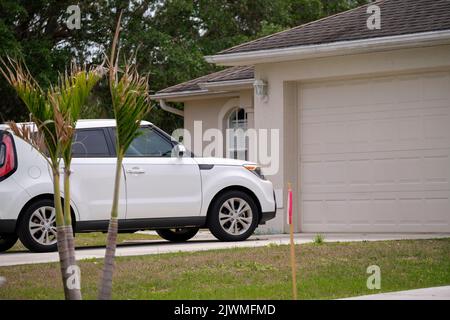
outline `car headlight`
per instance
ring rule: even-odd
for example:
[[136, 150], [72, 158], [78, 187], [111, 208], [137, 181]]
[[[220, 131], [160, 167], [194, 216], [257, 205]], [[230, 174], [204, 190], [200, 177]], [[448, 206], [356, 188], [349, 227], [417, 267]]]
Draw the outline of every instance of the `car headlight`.
[[243, 165], [243, 167], [253, 173], [257, 176], [263, 180], [265, 180], [265, 176], [263, 174], [260, 166], [252, 164], [245, 164], [247, 165]]

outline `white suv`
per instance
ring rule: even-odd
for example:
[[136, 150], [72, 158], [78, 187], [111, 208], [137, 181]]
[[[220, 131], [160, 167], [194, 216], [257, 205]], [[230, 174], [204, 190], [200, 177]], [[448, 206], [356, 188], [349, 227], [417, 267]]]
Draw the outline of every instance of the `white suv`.
[[[145, 229], [155, 229], [162, 238], [173, 241], [185, 241], [193, 237], [200, 228], [208, 228], [221, 241], [238, 241], [247, 239], [254, 231], [257, 226], [275, 217], [276, 207], [273, 185], [266, 180], [257, 166], [244, 161], [216, 158], [198, 158], [189, 154], [171, 137], [150, 123], [142, 120], [141, 127], [142, 133], [131, 145], [124, 158], [121, 185], [119, 219], [119, 232], [132, 232]], [[5, 251], [14, 245], [18, 238], [29, 250], [37, 252], [54, 251], [56, 247], [55, 217], [50, 169], [44, 158], [28, 144], [8, 131], [8, 127], [4, 125], [0, 127], [0, 251]], [[71, 194], [72, 210], [75, 232], [107, 231], [112, 200], [116, 161], [115, 152], [115, 120], [80, 120], [77, 125], [73, 154], [71, 182]]]

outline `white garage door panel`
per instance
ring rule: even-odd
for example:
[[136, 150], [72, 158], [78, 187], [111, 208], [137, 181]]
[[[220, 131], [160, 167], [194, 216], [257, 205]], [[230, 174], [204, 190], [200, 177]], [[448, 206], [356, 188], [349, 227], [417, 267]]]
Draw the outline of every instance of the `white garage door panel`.
[[450, 226], [450, 73], [440, 73], [381, 78], [368, 80], [338, 81], [299, 85], [300, 132], [301, 229], [306, 232], [449, 232]]

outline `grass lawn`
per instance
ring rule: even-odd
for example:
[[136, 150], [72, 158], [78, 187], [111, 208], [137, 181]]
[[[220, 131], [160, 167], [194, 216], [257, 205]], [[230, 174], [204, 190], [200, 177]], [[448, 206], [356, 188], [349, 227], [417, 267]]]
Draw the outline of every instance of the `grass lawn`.
[[[113, 299], [291, 299], [291, 291], [289, 257], [289, 246], [270, 245], [262, 248], [243, 248], [191, 253], [181, 253], [117, 258], [113, 289]], [[298, 279], [299, 299], [328, 299], [450, 284], [450, 238], [438, 240], [415, 240], [368, 242], [309, 244], [297, 246]], [[0, 267], [0, 276], [7, 277], [7, 282], [0, 290], [0, 299], [61, 299], [63, 296], [58, 263], [48, 264]], [[87, 260], [80, 263], [82, 271], [82, 289], [85, 299], [95, 299], [102, 264], [102, 260]], [[369, 265], [378, 265], [381, 269], [381, 290], [367, 290], [366, 285], [367, 276], [366, 270]]]
[[[84, 247], [88, 247], [105, 246], [106, 240], [106, 234], [99, 232], [93, 233], [80, 233], [76, 234], [75, 240], [75, 244], [77, 248]], [[118, 244], [129, 242], [145, 240], [161, 240], [160, 236], [154, 235], [143, 234], [135, 233], [130, 234], [122, 233], [118, 235]], [[24, 251], [28, 251], [19, 240], [8, 252]]]

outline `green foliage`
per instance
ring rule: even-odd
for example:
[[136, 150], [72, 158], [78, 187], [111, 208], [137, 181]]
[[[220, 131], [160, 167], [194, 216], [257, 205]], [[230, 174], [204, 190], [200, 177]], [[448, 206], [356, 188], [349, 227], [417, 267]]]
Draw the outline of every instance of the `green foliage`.
[[51, 160], [52, 167], [57, 169], [61, 149], [58, 143], [57, 130], [53, 120], [55, 115], [54, 110], [47, 98], [46, 94], [41, 88], [35, 79], [31, 75], [28, 69], [21, 62], [8, 58], [8, 61], [0, 60], [1, 64], [0, 71], [6, 81], [16, 92], [18, 97], [23, 101], [32, 120], [37, 126], [43, 138], [45, 146], [45, 150], [48, 154]]
[[[149, 91], [153, 93], [166, 87], [215, 71], [214, 67], [204, 61], [203, 56], [216, 53], [231, 46], [311, 21], [364, 4], [368, 0], [223, 0], [119, 0], [79, 1], [82, 17], [81, 30], [68, 30], [64, 22], [68, 15], [66, 9], [75, 2], [68, 0], [1, 0], [0, 5], [0, 55], [20, 56], [27, 64], [31, 72], [44, 90], [57, 81], [59, 72], [63, 72], [68, 61], [74, 56], [79, 64], [100, 63], [103, 59], [104, 50], [110, 46], [111, 34], [118, 17], [118, 12], [123, 9], [121, 56], [136, 56], [136, 65], [140, 73], [150, 75]], [[105, 80], [93, 89], [93, 96], [88, 101], [89, 107], [82, 110], [81, 117], [112, 117], [112, 112], [108, 86]], [[0, 80], [0, 94], [2, 98], [2, 106], [0, 110], [0, 121], [11, 120], [26, 120], [28, 116], [6, 81]], [[182, 125], [182, 119], [157, 108], [147, 118], [168, 132]]]
[[[120, 11], [111, 48], [111, 53], [109, 61], [109, 84], [113, 109], [116, 122], [116, 146], [118, 162], [118, 168], [126, 151], [133, 141], [139, 134], [140, 123], [144, 116], [149, 111], [149, 98], [148, 77], [139, 75], [135, 65], [125, 60], [125, 64], [122, 68], [123, 72], [119, 77], [119, 58], [118, 53], [120, 49], [118, 45], [120, 38], [120, 32], [122, 15], [122, 11]], [[119, 189], [118, 180], [116, 176], [115, 194]], [[113, 201], [118, 201], [115, 196]], [[116, 202], [113, 207], [117, 206]], [[133, 56], [131, 60], [135, 60]]]
[[324, 243], [324, 238], [322, 234], [317, 234], [316, 236], [315, 234], [314, 241], [313, 239], [314, 244], [320, 245]]
[[85, 105], [92, 90], [101, 77], [101, 67], [96, 69], [86, 70], [82, 69], [75, 64], [72, 64], [70, 72], [60, 75], [57, 85], [50, 88], [48, 92], [49, 99], [54, 111], [54, 119], [57, 130], [57, 134], [58, 140], [62, 147], [61, 151], [66, 167], [70, 165], [72, 158], [72, 145], [74, 130], [82, 109]]
[[132, 66], [126, 65], [124, 73], [117, 82], [110, 83], [111, 89], [112, 103], [116, 121], [116, 133], [118, 156], [123, 156], [131, 143], [138, 136], [139, 132], [140, 122], [148, 110], [149, 103], [148, 90], [148, 81], [147, 77], [140, 76]]
[[61, 154], [66, 164], [71, 162], [71, 152], [72, 140], [75, 126], [82, 108], [86, 103], [92, 89], [99, 80], [101, 76], [99, 69], [93, 70], [84, 70], [73, 64], [70, 71], [59, 75], [58, 84], [50, 87], [46, 91], [42, 89], [23, 62], [8, 58], [7, 61], [1, 60], [0, 71], [7, 83], [16, 91], [17, 95], [25, 105], [32, 121], [36, 123], [45, 143], [45, 151], [49, 154], [53, 166], [57, 167]]

